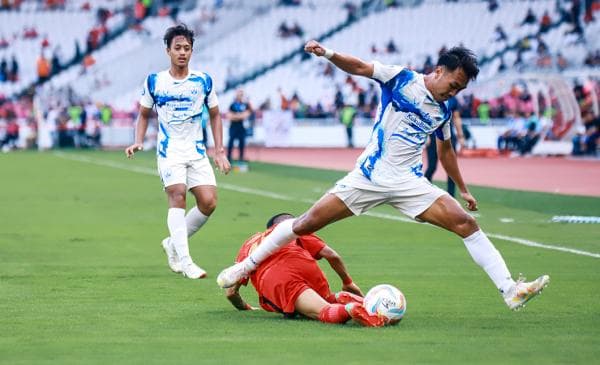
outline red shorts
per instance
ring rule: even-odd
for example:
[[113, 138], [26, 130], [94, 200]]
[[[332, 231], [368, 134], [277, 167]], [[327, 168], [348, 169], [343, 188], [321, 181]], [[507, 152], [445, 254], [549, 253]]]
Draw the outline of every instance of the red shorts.
[[257, 277], [256, 286], [259, 296], [261, 307], [268, 311], [291, 314], [295, 312], [295, 303], [299, 295], [307, 289], [312, 289], [323, 298], [329, 297], [331, 293], [326, 277], [318, 265], [315, 260], [307, 260], [303, 258], [292, 257], [288, 257], [283, 265], [270, 265]]

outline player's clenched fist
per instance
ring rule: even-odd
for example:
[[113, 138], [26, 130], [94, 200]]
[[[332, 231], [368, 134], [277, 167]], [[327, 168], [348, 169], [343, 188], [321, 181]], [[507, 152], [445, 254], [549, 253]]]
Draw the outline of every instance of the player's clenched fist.
[[324, 56], [325, 54], [325, 48], [318, 42], [314, 40], [311, 40], [306, 43], [304, 48], [305, 52], [310, 53], [312, 53], [318, 56]]

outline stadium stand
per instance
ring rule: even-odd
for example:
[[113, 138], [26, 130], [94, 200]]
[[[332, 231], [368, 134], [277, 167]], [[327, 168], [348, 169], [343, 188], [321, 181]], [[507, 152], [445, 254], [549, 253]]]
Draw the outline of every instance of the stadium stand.
[[[583, 85], [589, 94], [598, 96], [598, 66], [600, 43], [600, 26], [592, 9], [574, 9], [569, 1], [504, 1], [500, 2], [476, 1], [453, 2], [438, 0], [385, 2], [372, 0], [341, 2], [331, 0], [305, 1], [289, 6], [280, 1], [253, 1], [233, 0], [220, 2], [208, 1], [182, 1], [181, 9], [161, 6], [170, 2], [157, 1], [144, 20], [113, 35], [109, 41], [91, 52], [87, 68], [77, 62], [49, 79], [36, 93], [43, 114], [56, 107], [79, 102], [111, 106], [115, 114], [122, 116], [131, 124], [143, 78], [152, 70], [168, 67], [161, 38], [165, 29], [176, 22], [185, 22], [198, 32], [192, 67], [209, 72], [215, 81], [222, 105], [230, 105], [236, 87], [243, 87], [261, 117], [261, 110], [290, 108], [296, 118], [332, 118], [342, 103], [359, 104], [359, 115], [367, 120], [374, 114], [377, 89], [368, 80], [350, 77], [334, 70], [323, 60], [304, 56], [301, 48], [306, 40], [316, 38], [332, 48], [370, 60], [400, 64], [425, 72], [430, 70], [440, 50], [460, 43], [476, 51], [483, 62], [478, 82], [464, 93], [461, 110], [468, 123], [483, 125], [482, 120], [498, 118], [505, 123], [509, 120], [506, 111], [512, 107], [530, 109], [537, 117], [545, 112], [546, 107], [560, 109], [564, 103], [557, 100], [557, 88], [548, 85], [535, 89], [545, 78], [540, 73], [561, 74], [570, 95], [574, 86]], [[33, 1], [25, 2], [21, 9], [31, 17], [52, 17], [60, 13], [63, 20], [72, 16], [86, 23], [79, 27], [72, 27], [58, 35], [48, 30], [50, 45], [60, 44], [64, 59], [73, 58], [75, 37], [85, 44], [89, 32], [98, 22], [95, 9], [87, 9], [86, 1], [67, 1], [60, 10], [48, 10]], [[0, 82], [0, 94], [17, 95], [38, 79], [33, 61], [38, 55], [42, 38], [32, 41], [21, 39], [4, 47], [0, 32], [0, 55], [9, 58], [21, 43], [29, 43], [29, 53], [19, 51], [20, 77], [18, 83]], [[134, 1], [107, 1], [103, 7], [113, 14], [107, 22], [113, 30], [123, 25], [122, 16]], [[22, 16], [18, 21], [7, 20], [13, 35], [33, 22]], [[16, 10], [0, 13], [0, 20], [18, 18]], [[515, 100], [505, 96], [515, 91], [514, 83], [521, 92]], [[35, 20], [39, 38], [48, 29], [39, 25]], [[574, 123], [582, 124], [584, 119], [581, 114]], [[598, 116], [597, 107], [591, 109], [593, 115]], [[58, 101], [56, 95], [63, 96], [66, 100]]]

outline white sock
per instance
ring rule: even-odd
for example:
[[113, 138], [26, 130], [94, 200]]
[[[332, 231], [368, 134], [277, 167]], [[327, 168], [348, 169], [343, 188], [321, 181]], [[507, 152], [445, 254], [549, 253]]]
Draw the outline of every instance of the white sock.
[[515, 283], [501, 255], [488, 238], [480, 229], [470, 236], [463, 239], [465, 245], [475, 262], [482, 267], [496, 286], [502, 293], [506, 293]]
[[278, 224], [275, 228], [257, 247], [243, 262], [247, 272], [249, 272], [253, 270], [263, 261], [286, 244], [298, 237], [292, 230], [294, 219], [288, 219]]
[[187, 237], [190, 237], [194, 234], [205, 224], [209, 217], [200, 212], [196, 205], [189, 210], [185, 217], [186, 224], [187, 228]]
[[185, 265], [191, 262], [191, 258], [189, 252], [185, 214], [185, 209], [179, 208], [169, 208], [168, 213], [167, 222], [171, 241], [176, 251], [181, 263]]

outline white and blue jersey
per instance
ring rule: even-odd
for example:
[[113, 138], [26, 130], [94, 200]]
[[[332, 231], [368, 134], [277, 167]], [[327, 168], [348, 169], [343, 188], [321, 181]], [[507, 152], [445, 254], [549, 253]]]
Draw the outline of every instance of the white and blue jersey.
[[141, 99], [140, 105], [147, 108], [156, 107], [158, 117], [157, 154], [158, 158], [180, 161], [187, 161], [201, 159], [206, 157], [205, 137], [202, 130], [202, 114], [207, 113], [209, 109], [218, 105], [218, 101], [211, 77], [204, 72], [190, 71], [186, 78], [179, 80], [172, 77], [168, 70], [148, 75], [145, 81]]
[[446, 103], [437, 102], [425, 86], [423, 75], [400, 66], [384, 65], [374, 61], [374, 70], [372, 78], [379, 83], [382, 91], [381, 100], [370, 140], [366, 148], [357, 160], [355, 169], [342, 182], [357, 188], [382, 191], [399, 189], [403, 184], [417, 183], [423, 175], [422, 152], [429, 135], [435, 133], [439, 139], [446, 140], [450, 138], [450, 126], [451, 112]]

